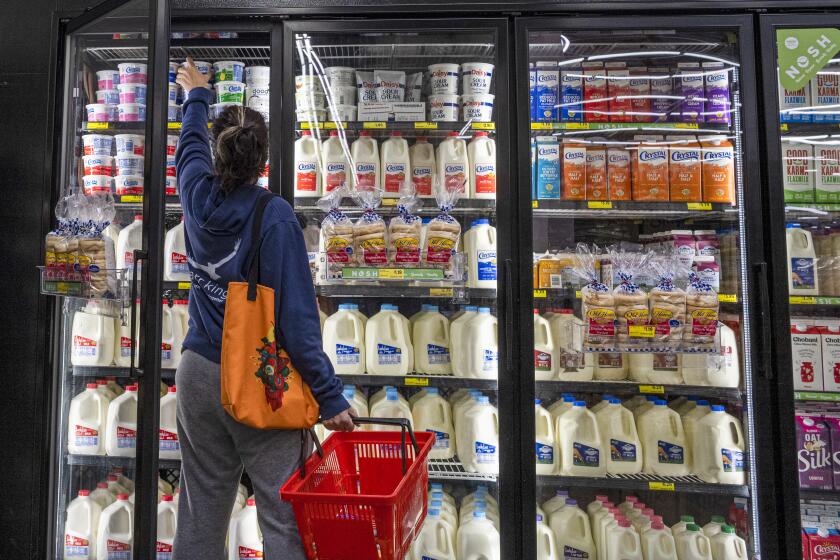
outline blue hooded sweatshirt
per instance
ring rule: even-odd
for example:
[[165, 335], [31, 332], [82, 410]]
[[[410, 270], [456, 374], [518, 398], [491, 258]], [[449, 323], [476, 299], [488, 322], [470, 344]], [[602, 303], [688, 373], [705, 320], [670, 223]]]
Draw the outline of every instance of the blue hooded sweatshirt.
[[[214, 174], [207, 124], [212, 92], [201, 87], [192, 89], [183, 107], [184, 115], [181, 135], [176, 154], [178, 184], [184, 216], [186, 247], [192, 284], [189, 301], [189, 329], [182, 346], [218, 364], [221, 360], [222, 331], [228, 282], [245, 280], [247, 251], [251, 245], [252, 215], [256, 201], [264, 190], [254, 185], [243, 185], [224, 195]], [[327, 420], [350, 407], [342, 394], [343, 387], [322, 347], [319, 315], [302, 230], [289, 204], [280, 197], [273, 197], [265, 210], [262, 225], [262, 245], [260, 251], [260, 284], [274, 288], [278, 344], [287, 351], [293, 363], [311, 389], [320, 406], [321, 417]]]

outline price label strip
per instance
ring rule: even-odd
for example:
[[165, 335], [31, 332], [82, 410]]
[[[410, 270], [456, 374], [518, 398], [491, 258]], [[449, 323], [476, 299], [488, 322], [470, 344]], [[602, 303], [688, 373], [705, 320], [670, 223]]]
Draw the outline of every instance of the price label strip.
[[430, 297], [454, 297], [454, 292], [453, 288], [430, 288], [429, 293]]
[[664, 394], [664, 385], [639, 385], [639, 392], [642, 394]]
[[630, 325], [628, 328], [628, 333], [631, 338], [653, 338], [655, 335], [655, 326], [651, 325]]
[[425, 387], [429, 385], [429, 379], [420, 377], [406, 377], [404, 381], [404, 386], [418, 386]]
[[650, 481], [648, 485], [650, 490], [659, 491], [666, 491], [675, 492], [675, 484], [671, 482]]

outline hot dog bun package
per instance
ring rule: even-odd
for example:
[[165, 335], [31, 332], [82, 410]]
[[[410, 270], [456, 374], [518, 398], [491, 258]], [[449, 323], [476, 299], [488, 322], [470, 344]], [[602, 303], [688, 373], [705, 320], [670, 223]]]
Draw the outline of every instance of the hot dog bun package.
[[689, 284], [686, 290], [686, 327], [683, 333], [683, 347], [687, 349], [695, 348], [701, 350], [713, 346], [716, 339], [719, 310], [719, 302], [718, 295], [711, 285], [705, 282], [697, 273], [692, 271], [689, 275]]
[[600, 275], [596, 265], [598, 248], [594, 245], [592, 249], [587, 244], [579, 243], [576, 248], [574, 259], [574, 272], [584, 280], [585, 284], [581, 289], [582, 311], [582, 317], [584, 324], [584, 346], [607, 349], [615, 346], [616, 330], [616, 311], [614, 294], [600, 279]]
[[[397, 205], [398, 215], [391, 219], [388, 226], [389, 256], [396, 265], [410, 266], [419, 264], [421, 250], [422, 220], [414, 214], [420, 203], [413, 192], [404, 192]], [[407, 191], [413, 191], [413, 187], [403, 187]]]
[[436, 182], [435, 196], [440, 212], [437, 216], [430, 221], [427, 227], [426, 240], [424, 251], [424, 259], [426, 263], [450, 268], [461, 232], [461, 225], [450, 213], [458, 199], [459, 193], [459, 188], [448, 188], [440, 182]]
[[382, 190], [378, 189], [357, 190], [353, 196], [363, 211], [362, 215], [356, 221], [353, 227], [356, 261], [359, 265], [368, 266], [385, 266], [388, 262], [386, 235], [387, 231], [385, 222], [376, 211], [381, 203]]
[[615, 267], [619, 283], [613, 290], [617, 328], [618, 340], [620, 344], [645, 344], [650, 342], [646, 329], [636, 329], [632, 327], [643, 327], [650, 325], [650, 312], [648, 304], [648, 294], [641, 289], [634, 281], [634, 276], [641, 272], [647, 264], [650, 257], [649, 253], [634, 251], [610, 250], [610, 258]]
[[668, 346], [679, 346], [682, 340], [683, 332], [686, 321], [686, 292], [677, 285], [678, 281], [684, 281], [687, 277], [689, 270], [682, 262], [678, 254], [672, 252], [665, 254], [655, 255], [650, 262], [650, 268], [653, 272], [653, 276], [656, 283], [649, 293], [650, 323], [655, 329], [654, 340], [658, 343], [664, 343]]

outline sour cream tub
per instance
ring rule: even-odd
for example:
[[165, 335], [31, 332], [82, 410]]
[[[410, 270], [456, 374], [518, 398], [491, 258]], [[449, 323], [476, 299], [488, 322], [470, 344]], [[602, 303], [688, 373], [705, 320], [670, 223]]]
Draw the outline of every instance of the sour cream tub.
[[83, 158], [83, 173], [90, 176], [94, 175], [113, 176], [114, 159], [110, 155], [85, 155]]
[[117, 120], [117, 105], [98, 103], [86, 105], [87, 119], [88, 122], [113, 122]]
[[177, 173], [176, 160], [174, 155], [171, 156], [167, 155], [166, 164], [166, 177], [176, 177]]
[[219, 103], [237, 103], [242, 104], [244, 101], [244, 97], [245, 83], [234, 81], [224, 81], [222, 82], [216, 82], [214, 86], [216, 91], [217, 101]]
[[167, 156], [174, 156], [176, 152], [179, 141], [179, 135], [167, 135]]
[[241, 105], [240, 103], [230, 102], [226, 102], [224, 103], [218, 103], [210, 105], [210, 116], [214, 119], [219, 117], [224, 110], [228, 107]]
[[177, 178], [172, 176], [167, 176], [165, 179], [165, 195], [171, 196], [179, 194], [178, 193]]
[[86, 175], [82, 177], [83, 184], [83, 188], [85, 195], [112, 193], [112, 185], [113, 181], [111, 176], [103, 175]]
[[462, 86], [462, 92], [464, 95], [473, 94], [489, 94], [494, 69], [494, 65], [486, 63], [474, 62], [472, 63], [465, 63], [461, 66]]
[[355, 105], [357, 88], [354, 86], [332, 86], [331, 89], [335, 105]]
[[462, 104], [463, 118], [464, 121], [472, 120], [476, 122], [488, 122], [492, 121], [492, 117], [494, 102], [494, 95], [486, 94], [472, 94], [468, 95], [463, 95], [461, 99]]
[[308, 92], [311, 91], [323, 93], [323, 89], [319, 77], [316, 75], [311, 75], [308, 74], [304, 75], [299, 75], [295, 77], [295, 89], [296, 93]]
[[145, 105], [146, 101], [147, 86], [143, 84], [118, 84], [119, 98], [119, 103], [136, 103]]
[[119, 175], [114, 178], [116, 190], [116, 194], [121, 195], [142, 195], [144, 191], [144, 177], [140, 175]]
[[429, 120], [435, 122], [452, 122], [458, 120], [459, 106], [459, 102], [458, 95], [450, 94], [443, 94], [439, 95], [429, 95]]
[[145, 111], [146, 107], [144, 104], [136, 103], [122, 103], [118, 105], [119, 115], [119, 121], [126, 122], [145, 121]]
[[244, 70], [245, 66], [243, 62], [237, 61], [221, 61], [213, 63], [214, 75], [215, 82], [243, 82], [244, 78]]
[[296, 111], [303, 111], [324, 109], [325, 105], [325, 94], [318, 92], [313, 92], [309, 91], [307, 92], [300, 92], [295, 94], [296, 106]]
[[108, 90], [115, 89], [120, 82], [119, 76], [119, 72], [115, 70], [101, 70], [96, 72], [97, 78], [97, 87], [101, 90]]
[[168, 122], [177, 122], [181, 121], [181, 105], [170, 103], [168, 106]]
[[97, 103], [110, 104], [118, 104], [120, 101], [120, 97], [118, 89], [108, 89], [106, 90], [96, 90], [96, 99]]
[[347, 122], [353, 122], [357, 120], [357, 107], [354, 105], [337, 105], [336, 110], [333, 116], [334, 120], [338, 121]]
[[133, 155], [144, 156], [144, 136], [135, 134], [119, 134], [114, 137], [116, 144], [116, 156]]
[[114, 137], [108, 135], [94, 134], [86, 134], [82, 136], [83, 144], [83, 152], [85, 156], [91, 155], [102, 156], [110, 156], [112, 152], [112, 148], [114, 141]]
[[137, 155], [120, 155], [115, 156], [116, 170], [116, 175], [143, 175], [144, 169], [144, 157]]
[[119, 84], [146, 84], [147, 80], [147, 65], [144, 63], [131, 62], [118, 64], [119, 76]]
[[354, 68], [337, 66], [335, 67], [328, 67], [324, 69], [328, 81], [331, 86], [336, 87], [342, 86], [345, 87], [356, 87], [356, 72]]
[[244, 71], [245, 81], [248, 85], [258, 85], [267, 87], [270, 82], [270, 66], [247, 66]]
[[458, 86], [460, 66], [458, 64], [444, 63], [430, 65], [428, 68], [429, 72], [430, 88], [431, 94], [436, 95], [451, 94], [458, 94]]

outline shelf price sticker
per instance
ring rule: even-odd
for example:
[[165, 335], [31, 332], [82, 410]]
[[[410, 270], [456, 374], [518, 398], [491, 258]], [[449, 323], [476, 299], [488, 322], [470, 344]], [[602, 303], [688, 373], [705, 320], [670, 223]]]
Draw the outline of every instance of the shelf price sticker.
[[470, 127], [475, 130], [495, 130], [495, 122], [473, 122]]
[[168, 122], [167, 124], [167, 128], [170, 129], [181, 129], [182, 125], [180, 122]]
[[437, 129], [438, 127], [438, 123], [436, 122], [415, 122], [413, 126], [417, 129]]
[[628, 329], [628, 333], [630, 337], [639, 338], [653, 338], [655, 335], [655, 326], [651, 325], [629, 325]]
[[795, 305], [812, 305], [816, 303], [816, 298], [812, 296], [790, 296], [789, 300], [790, 304]]
[[553, 123], [547, 122], [531, 122], [530, 126], [531, 130], [553, 130]]
[[532, 200], [532, 209], [538, 209], [539, 207], [539, 200]]
[[109, 128], [109, 122], [88, 122], [85, 128], [88, 130], [105, 130]]
[[143, 195], [123, 195], [119, 198], [121, 203], [142, 203], [143, 199]]
[[595, 127], [593, 123], [573, 123], [559, 123], [555, 126], [560, 129], [571, 130], [589, 130], [595, 128], [601, 128], [599, 127]]
[[189, 282], [178, 282], [178, 289], [181, 290], [189, 290], [191, 287], [191, 283]]
[[405, 279], [405, 274], [403, 269], [382, 268], [384, 269], [379, 269], [379, 278], [384, 279]]
[[683, 129], [698, 129], [699, 127], [698, 123], [671, 123], [667, 125], [668, 127], [673, 126], [674, 128]]
[[547, 291], [544, 289], [535, 289], [533, 293], [533, 297], [536, 298], [547, 298]]
[[399, 199], [395, 198], [384, 198], [380, 200], [383, 207], [392, 206], [396, 206]]
[[425, 387], [429, 385], [429, 378], [413, 377], [406, 377], [404, 381], [404, 386], [418, 386]]
[[576, 290], [575, 295], [576, 298], [579, 299], [583, 296], [581, 296], [581, 292], [580, 290]]
[[737, 303], [737, 295], [735, 294], [719, 294], [719, 301], [725, 303]]
[[650, 481], [648, 485], [649, 490], [660, 491], [668, 491], [672, 492], [675, 491], [675, 484], [672, 482]]
[[713, 209], [711, 203], [705, 202], [688, 202], [687, 205], [687, 210], [692, 211], [710, 211]]
[[363, 129], [387, 129], [387, 123], [383, 121], [367, 121], [362, 123]]
[[664, 385], [639, 385], [639, 390], [640, 394], [664, 394]]
[[586, 206], [590, 209], [612, 209], [613, 205], [611, 201], [588, 201]]
[[781, 123], [780, 126], [780, 131], [783, 132], [788, 132], [789, 130], [788, 124], [786, 123]]
[[454, 297], [454, 292], [453, 288], [429, 288], [429, 297]]

